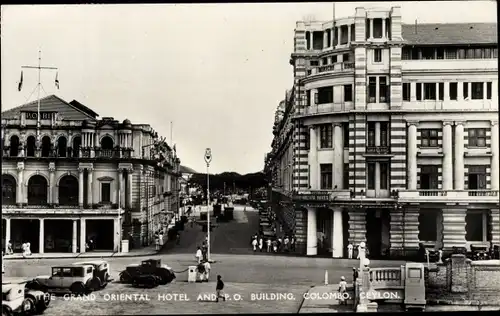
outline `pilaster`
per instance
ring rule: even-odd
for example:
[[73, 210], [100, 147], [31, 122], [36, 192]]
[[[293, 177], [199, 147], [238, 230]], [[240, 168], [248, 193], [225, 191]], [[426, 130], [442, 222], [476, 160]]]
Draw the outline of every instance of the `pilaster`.
[[81, 218], [80, 221], [80, 253], [85, 253], [86, 251], [86, 220], [85, 218]]
[[[333, 137], [334, 137], [333, 144], [334, 166], [333, 171], [334, 175], [333, 180], [334, 178], [334, 188], [336, 185], [338, 189], [343, 188], [343, 180], [344, 158], [344, 154], [343, 133], [342, 126], [337, 123], [333, 125], [334, 130]], [[348, 189], [347, 187], [343, 189]]]
[[309, 159], [309, 171], [310, 169], [309, 178], [309, 184], [311, 189], [318, 189], [319, 183], [319, 170], [317, 154], [318, 146], [318, 139], [315, 125], [310, 128], [310, 140]]
[[408, 122], [408, 152], [407, 156], [408, 166], [408, 190], [417, 190], [417, 122]]
[[455, 171], [454, 180], [454, 186], [455, 190], [464, 190], [464, 122], [455, 122], [455, 144], [454, 149], [455, 153], [454, 158], [454, 173]]
[[404, 229], [403, 208], [397, 208], [390, 211], [390, 251], [391, 257], [395, 257], [404, 256], [403, 250], [404, 248], [403, 242], [404, 240]]
[[349, 243], [354, 246], [358, 245], [362, 242], [366, 242], [366, 214], [364, 209], [348, 209], [349, 219]]
[[500, 213], [498, 208], [495, 208], [490, 210], [490, 227], [492, 238], [492, 243], [496, 245], [500, 244]]
[[77, 224], [77, 220], [73, 220], [72, 231], [72, 253], [77, 253], [77, 229], [78, 231]]
[[333, 258], [342, 258], [343, 256], [344, 245], [343, 244], [343, 213], [341, 208], [333, 208], [333, 218], [332, 241], [332, 254]]
[[466, 243], [465, 235], [466, 229], [466, 208], [453, 208], [451, 209], [443, 209], [443, 250], [448, 251], [452, 251], [454, 246], [457, 247], [464, 247]]
[[404, 238], [404, 247], [405, 251], [417, 250], [419, 242], [418, 236], [419, 230], [419, 220], [420, 210], [419, 206], [412, 205], [408, 207], [403, 211]]
[[3, 216], [1, 217], [4, 217], [6, 223], [5, 230], [5, 253], [8, 253], [8, 246], [9, 242], [11, 239], [11, 219], [7, 217]]
[[49, 186], [48, 203], [51, 204], [56, 204], [59, 202], [55, 200], [55, 190], [57, 186], [56, 187], [55, 178], [55, 170], [56, 172], [55, 162], [50, 162], [48, 167], [49, 173]]
[[17, 203], [20, 208], [24, 202], [23, 201], [25, 196], [24, 191], [24, 171], [25, 167], [24, 162], [18, 162], [17, 164], [18, 178], [16, 194], [16, 203]]
[[79, 207], [82, 208], [83, 208], [84, 200], [84, 168], [80, 167], [78, 168], [79, 178], [79, 192], [78, 199]]
[[42, 254], [44, 253], [44, 243], [45, 239], [44, 226], [44, 219], [42, 218], [40, 219], [39, 220], [39, 253]]
[[491, 166], [491, 190], [499, 190], [500, 186], [499, 180], [500, 174], [500, 170], [499, 163], [500, 165], [499, 144], [499, 128], [497, 120], [491, 121], [491, 151], [492, 155]]
[[87, 170], [88, 174], [87, 183], [87, 204], [89, 205], [90, 209], [94, 203], [93, 194], [93, 167], [88, 167]]
[[443, 162], [443, 190], [453, 190], [453, 163], [452, 158], [453, 160], [452, 143], [452, 122], [446, 121], [443, 124], [443, 155], [444, 153]]
[[313, 255], [317, 255], [317, 224], [316, 220], [317, 220], [316, 214], [317, 212], [316, 208], [308, 207], [307, 210], [307, 253], [305, 253], [309, 256]]

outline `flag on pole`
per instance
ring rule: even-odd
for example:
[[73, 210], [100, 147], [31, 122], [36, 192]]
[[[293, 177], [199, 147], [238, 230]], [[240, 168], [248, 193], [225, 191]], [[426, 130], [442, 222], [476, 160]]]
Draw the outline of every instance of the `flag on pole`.
[[59, 84], [58, 75], [58, 71], [56, 74], [55, 81], [55, 85], [57, 88], [58, 90], [59, 88]]
[[18, 84], [18, 91], [21, 91], [23, 83], [23, 71], [21, 71], [21, 76], [20, 80]]

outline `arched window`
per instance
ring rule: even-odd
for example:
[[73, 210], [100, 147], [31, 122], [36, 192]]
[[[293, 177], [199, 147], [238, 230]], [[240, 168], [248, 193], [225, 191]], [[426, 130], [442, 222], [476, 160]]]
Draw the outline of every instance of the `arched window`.
[[57, 151], [58, 157], [66, 157], [67, 149], [67, 141], [66, 137], [62, 136], [60, 137], [59, 137], [57, 142], [58, 152]]
[[42, 176], [38, 175], [34, 175], [29, 179], [28, 184], [28, 205], [42, 205], [47, 204], [48, 200], [48, 192], [47, 188], [48, 188], [47, 180]]
[[59, 205], [78, 205], [79, 184], [77, 178], [71, 175], [67, 175], [60, 179], [59, 186]]
[[17, 204], [16, 203], [16, 181], [13, 176], [9, 175], [2, 175], [2, 204], [9, 205]]
[[41, 156], [44, 157], [49, 157], [51, 152], [51, 146], [52, 148], [51, 141], [51, 140], [49, 136], [44, 136], [42, 139], [42, 147]]
[[101, 149], [105, 150], [109, 150], [113, 149], [114, 143], [111, 137], [107, 136], [106, 136], [101, 139]]
[[81, 145], [81, 138], [82, 137], [78, 136], [74, 138], [73, 141], [72, 149], [73, 157], [79, 157], [79, 152]]
[[33, 157], [35, 156], [36, 142], [35, 136], [30, 136], [27, 138], [26, 147], [26, 156], [29, 157]]
[[12, 157], [17, 157], [19, 153], [19, 147], [20, 141], [19, 143], [19, 138], [17, 135], [13, 135], [10, 139], [10, 151], [9, 155]]

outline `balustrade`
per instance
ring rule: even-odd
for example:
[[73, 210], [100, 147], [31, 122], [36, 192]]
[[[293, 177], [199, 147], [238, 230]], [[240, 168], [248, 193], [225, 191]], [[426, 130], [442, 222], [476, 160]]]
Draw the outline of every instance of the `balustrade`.
[[369, 272], [370, 283], [373, 288], [382, 288], [394, 286], [404, 286], [404, 277], [403, 279], [402, 274], [401, 268], [391, 267], [393, 268], [371, 268]]

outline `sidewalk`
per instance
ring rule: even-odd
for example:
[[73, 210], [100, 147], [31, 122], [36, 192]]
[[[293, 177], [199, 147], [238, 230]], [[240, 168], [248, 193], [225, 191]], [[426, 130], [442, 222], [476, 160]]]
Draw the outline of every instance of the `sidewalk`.
[[155, 248], [155, 245], [151, 245], [140, 249], [133, 249], [127, 253], [114, 252], [98, 251], [94, 251], [82, 253], [45, 253], [41, 254], [37, 253], [33, 253], [33, 254], [24, 258], [21, 253], [17, 253], [9, 255], [5, 255], [2, 259], [7, 260], [35, 259], [54, 259], [77, 258], [99, 258], [122, 257], [129, 257], [150, 256], [155, 255], [158, 253]]

